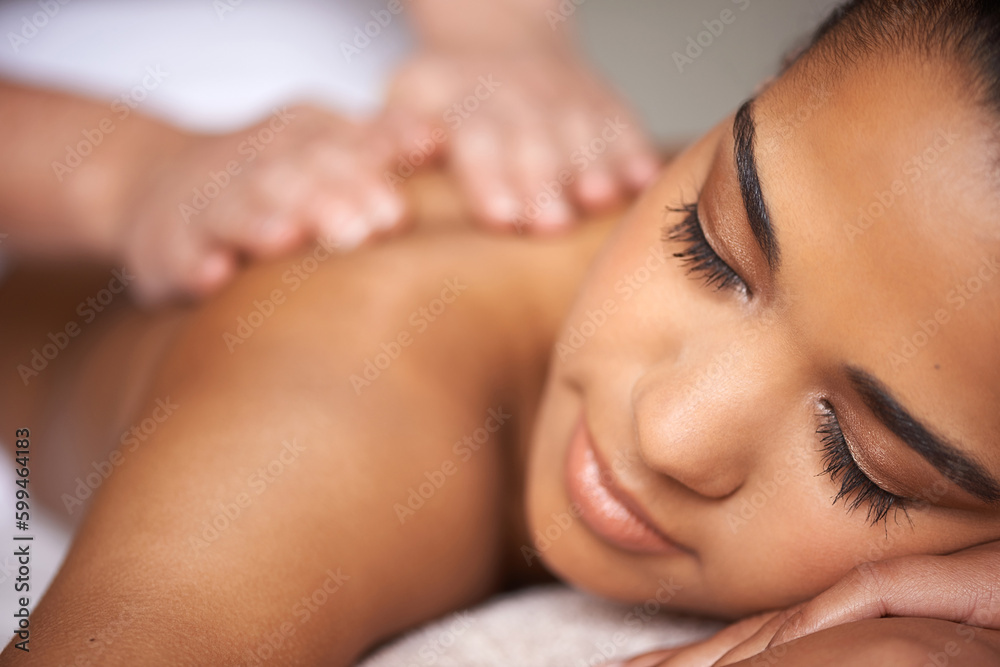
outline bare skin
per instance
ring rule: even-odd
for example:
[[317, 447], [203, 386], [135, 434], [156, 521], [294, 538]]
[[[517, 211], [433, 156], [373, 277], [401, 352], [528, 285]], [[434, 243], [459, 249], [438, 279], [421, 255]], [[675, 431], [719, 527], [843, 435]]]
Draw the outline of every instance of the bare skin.
[[[776, 122], [807, 100], [809, 76], [785, 76], [756, 102], [760, 177], [782, 248], [782, 271], [770, 267], [746, 225], [733, 167], [732, 119], [728, 119], [673, 164], [618, 226], [584, 279], [584, 270], [603, 232], [600, 226], [546, 245], [465, 236], [418, 238], [325, 263], [240, 344], [225, 338], [259, 301], [285, 285], [287, 262], [255, 267], [216, 300], [171, 324], [132, 418], [150, 414], [160, 398], [179, 406], [100, 488], [64, 569], [33, 617], [38, 664], [71, 660], [116, 620], [127, 628], [102, 656], [102, 663], [233, 664], [289, 623], [273, 663], [348, 663], [382, 639], [525, 578], [521, 547], [531, 545], [561, 578], [611, 597], [638, 601], [651, 595], [658, 579], [674, 577], [681, 587], [671, 606], [729, 617], [799, 603], [834, 583], [875, 546], [886, 556], [948, 553], [996, 540], [996, 508], [964, 491], [878, 425], [837, 371], [846, 362], [870, 367], [993, 476], [998, 472], [986, 437], [996, 414], [982, 397], [995, 393], [995, 359], [985, 359], [996, 325], [995, 282], [903, 372], [890, 374], [880, 353], [937, 303], [955, 271], [971, 266], [996, 216], [981, 169], [983, 117], [972, 107], [941, 102], [940, 80], [880, 63], [872, 71], [844, 73], [831, 100], [768, 153]], [[589, 513], [545, 547], [535, 532], [566, 507], [567, 449], [584, 405], [606, 459], [621, 450], [630, 463], [616, 478], [668, 531], [688, 548], [668, 556], [637, 553], [604, 536]], [[939, 620], [914, 618], [859, 621], [788, 642], [781, 664], [911, 664], [969, 637], [948, 664], [985, 664], [1000, 657], [1000, 632]], [[817, 455], [816, 400], [835, 401], [861, 466], [900, 495], [924, 501], [910, 528], [894, 534], [829, 500], [836, 492]], [[638, 274], [660, 242], [665, 206], [678, 204], [701, 191], [707, 235], [750, 290], [713, 293], [675, 262]], [[843, 236], [841, 215], [865, 204], [872, 188], [924, 145], [942, 120], [956, 124], [959, 137], [916, 198], [901, 200], [855, 243]], [[634, 664], [750, 664], [784, 620], [777, 614], [751, 619], [703, 645], [639, 659]], [[468, 286], [366, 386], [351, 381], [399, 332], [413, 332], [410, 314], [439, 297], [456, 276]], [[254, 485], [254, 470], [282, 456], [283, 439], [303, 446], [243, 508], [213, 536], [204, 530]], [[513, 415], [486, 447], [448, 473], [457, 442], [485, 425], [498, 407]], [[643, 284], [580, 345], [571, 332], [614, 295], [623, 271]], [[742, 496], [770, 479], [777, 490], [751, 525], [735, 531], [725, 521]], [[696, 384], [720, 350], [736, 349], [725, 380]], [[895, 86], [924, 101], [912, 114], [873, 93]], [[396, 507], [438, 471], [445, 477], [409, 515]], [[328, 600], [300, 624], [295, 604], [322, 588]], [[525, 530], [518, 519], [528, 434], [532, 429]], [[554, 339], [576, 351], [556, 356], [544, 396], [541, 382]], [[945, 237], [937, 221], [951, 216], [968, 234]], [[944, 395], [963, 419], [941, 426]], [[145, 330], [123, 306], [118, 326]], [[869, 313], [872, 331], [852, 328], [857, 312]], [[855, 122], [850, 137], [834, 131], [846, 116]], [[584, 283], [557, 338], [556, 333], [580, 282]], [[872, 145], [882, 159], [857, 160]], [[964, 188], [960, 199], [951, 188], [957, 173]], [[686, 244], [673, 238], [667, 248], [682, 253]], [[0, 663], [16, 664], [9, 646]]]
[[[349, 663], [376, 642], [417, 623], [482, 599], [511, 580], [545, 576], [539, 568], [519, 574], [517, 545], [526, 544], [518, 502], [523, 454], [539, 393], [549, 346], [570, 296], [607, 225], [591, 225], [572, 237], [547, 243], [476, 236], [418, 236], [350, 256], [327, 260], [295, 291], [282, 277], [301, 257], [253, 268], [217, 298], [197, 310], [146, 316], [123, 301], [90, 327], [26, 389], [16, 375], [8, 376], [4, 393], [23, 399], [2, 414], [3, 429], [30, 423], [39, 454], [32, 476], [62, 493], [119, 439], [113, 436], [154, 411], [159, 398], [179, 407], [102, 484], [63, 569], [33, 617], [31, 664], [57, 664], [87, 651], [90, 637], [106, 637], [122, 622], [126, 628], [101, 656], [102, 664], [149, 664], [152, 647], [166, 647], [162, 664], [231, 664], [288, 621], [298, 630], [281, 648], [278, 664]], [[74, 317], [72, 307], [93, 287], [87, 285], [61, 303], [28, 296], [38, 276], [15, 277], [2, 288], [3, 311], [25, 313], [20, 330], [3, 332], [11, 369], [30, 341]], [[275, 288], [288, 295], [270, 320], [230, 354], [222, 336]], [[392, 506], [449, 459], [461, 468], [424, 506], [402, 524]], [[414, 338], [378, 380], [356, 394], [348, 378], [403, 331]], [[293, 611], [297, 602], [325, 584], [328, 570], [346, 577], [337, 595], [302, 627]], [[258, 497], [247, 481], [253, 471], [282, 455], [283, 440], [305, 447]], [[491, 412], [511, 415], [491, 439], [465, 461], [456, 457], [452, 445], [484, 424]], [[204, 541], [203, 524], [242, 492], [250, 493], [252, 504], [218, 539]], [[408, 321], [411, 312], [434, 301], [450, 283], [460, 292], [443, 316], [420, 331]], [[42, 444], [71, 437], [76, 446], [73, 472], [57, 479], [53, 459], [65, 457]], [[2, 663], [21, 664], [26, 656], [8, 647]], [[52, 303], [52, 311], [29, 310], [13, 302]], [[383, 419], [388, 401], [401, 404], [393, 419]], [[153, 526], [162, 547], [152, 547], [147, 530]], [[93, 416], [117, 414], [120, 418], [101, 422]], [[183, 578], [162, 576], [181, 567]], [[44, 429], [56, 414], [58, 427]]]
[[[328, 238], [344, 251], [403, 227], [408, 215], [400, 188], [417, 167], [435, 162], [451, 167], [472, 213], [495, 230], [550, 232], [566, 230], [581, 214], [607, 210], [651, 182], [659, 163], [642, 129], [622, 101], [581, 60], [556, 0], [533, 1], [436, 0], [409, 6], [399, 20], [413, 19], [421, 48], [393, 78], [384, 109], [374, 117], [350, 121], [325, 110], [302, 104], [274, 107], [253, 126], [218, 135], [192, 133], [152, 117], [119, 100], [112, 103], [0, 80], [0, 139], [8, 157], [0, 167], [0, 211], [6, 248], [26, 258], [87, 258], [126, 265], [135, 276], [129, 289], [149, 303], [210, 294], [234, 277], [243, 258], [273, 258], [317, 237]], [[393, 14], [379, 9], [379, 21], [392, 20], [404, 7], [394, 3]], [[158, 68], [142, 80], [159, 81]]]

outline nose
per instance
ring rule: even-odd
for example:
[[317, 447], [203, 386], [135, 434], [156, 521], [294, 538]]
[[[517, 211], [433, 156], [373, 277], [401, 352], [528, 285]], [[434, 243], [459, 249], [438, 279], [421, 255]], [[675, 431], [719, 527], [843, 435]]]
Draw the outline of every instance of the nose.
[[691, 351], [649, 368], [633, 386], [631, 398], [640, 454], [650, 468], [679, 482], [700, 495], [715, 499], [727, 497], [740, 488], [755, 466], [776, 451], [774, 444], [787, 435], [792, 426], [789, 419], [796, 396], [795, 369], [780, 366], [778, 354], [769, 353], [764, 345], [743, 345], [736, 341], [712, 350]]

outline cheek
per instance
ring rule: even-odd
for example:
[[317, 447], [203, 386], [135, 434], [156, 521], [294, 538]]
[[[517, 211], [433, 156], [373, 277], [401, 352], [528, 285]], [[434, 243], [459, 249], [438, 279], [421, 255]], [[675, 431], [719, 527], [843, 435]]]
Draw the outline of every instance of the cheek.
[[864, 521], [863, 513], [848, 515], [842, 503], [831, 506], [832, 493], [817, 477], [812, 462], [770, 475], [763, 475], [746, 485], [721, 512], [724, 519], [706, 540], [703, 565], [706, 591], [726, 613], [751, 613], [762, 609], [786, 607], [812, 597], [833, 585], [855, 565], [871, 560], [864, 554], [879, 552], [885, 537], [881, 527], [871, 528]]
[[670, 248], [661, 241], [663, 206], [651, 195], [648, 200], [633, 210], [595, 262], [562, 329], [556, 348], [557, 365], [619, 367], [634, 363], [650, 363], [663, 356], [675, 334], [671, 329], [672, 322], [691, 320], [683, 314], [686, 308], [681, 284], [685, 277]]

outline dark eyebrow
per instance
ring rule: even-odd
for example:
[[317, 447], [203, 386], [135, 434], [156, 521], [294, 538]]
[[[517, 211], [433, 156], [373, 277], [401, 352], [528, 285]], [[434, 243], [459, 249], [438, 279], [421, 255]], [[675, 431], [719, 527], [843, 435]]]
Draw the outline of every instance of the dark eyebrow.
[[848, 366], [847, 375], [851, 384], [877, 419], [881, 422], [901, 440], [950, 480], [966, 491], [989, 504], [997, 504], [1000, 499], [1000, 484], [986, 470], [983, 466], [943, 439], [935, 435], [907, 412], [879, 381], [861, 369]]
[[735, 117], [733, 131], [735, 142], [735, 162], [742, 198], [752, 232], [772, 271], [776, 270], [780, 263], [779, 249], [761, 189], [755, 157], [755, 128], [752, 109], [754, 99], [750, 98], [741, 106]]

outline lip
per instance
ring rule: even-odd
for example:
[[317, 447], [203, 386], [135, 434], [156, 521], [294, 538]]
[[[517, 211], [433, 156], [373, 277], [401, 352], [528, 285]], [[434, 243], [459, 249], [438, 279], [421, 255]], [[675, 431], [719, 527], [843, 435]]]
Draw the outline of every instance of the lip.
[[566, 463], [566, 480], [571, 501], [579, 505], [582, 519], [589, 528], [606, 542], [620, 549], [636, 553], [662, 555], [690, 553], [687, 549], [672, 541], [657, 528], [638, 504], [622, 489], [614, 484], [614, 476], [600, 458], [584, 419], [581, 415], [571, 440]]

